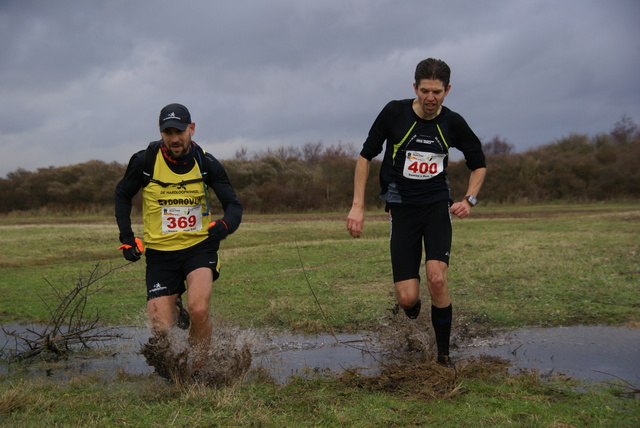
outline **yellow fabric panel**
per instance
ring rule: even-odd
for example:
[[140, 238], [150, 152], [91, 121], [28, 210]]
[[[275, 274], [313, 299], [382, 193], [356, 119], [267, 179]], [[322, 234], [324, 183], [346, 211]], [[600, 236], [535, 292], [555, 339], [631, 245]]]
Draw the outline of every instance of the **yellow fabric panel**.
[[[144, 242], [146, 248], [165, 251], [174, 251], [190, 247], [206, 239], [208, 235], [208, 226], [210, 222], [210, 215], [205, 215], [206, 205], [203, 182], [199, 182], [182, 185], [173, 184], [163, 188], [160, 184], [151, 182], [142, 189], [143, 205]], [[189, 174], [177, 174], [170, 170], [159, 149], [154, 167], [153, 178], [164, 183], [181, 183], [182, 181], [200, 178], [201, 174], [197, 161]], [[195, 224], [201, 227], [197, 230], [192, 230]]]

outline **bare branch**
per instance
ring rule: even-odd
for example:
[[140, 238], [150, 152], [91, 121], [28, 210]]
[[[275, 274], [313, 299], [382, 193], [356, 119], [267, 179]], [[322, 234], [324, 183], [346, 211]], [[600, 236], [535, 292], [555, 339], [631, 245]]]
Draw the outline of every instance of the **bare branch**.
[[91, 344], [121, 337], [120, 333], [114, 333], [112, 329], [100, 329], [98, 312], [93, 318], [86, 318], [87, 299], [99, 291], [104, 287], [95, 287], [94, 284], [114, 271], [130, 264], [110, 268], [104, 273], [100, 273], [101, 266], [98, 262], [90, 272], [86, 281], [81, 277], [77, 279], [74, 287], [64, 292], [45, 279], [53, 291], [58, 303], [54, 309], [41, 295], [40, 298], [46, 306], [50, 316], [49, 322], [39, 331], [33, 328], [26, 328], [24, 334], [1, 329], [7, 337], [13, 337], [15, 342], [15, 348], [12, 358], [17, 360], [26, 359], [48, 352], [56, 356], [62, 356], [72, 351], [74, 346], [81, 345], [85, 348], [89, 348]]

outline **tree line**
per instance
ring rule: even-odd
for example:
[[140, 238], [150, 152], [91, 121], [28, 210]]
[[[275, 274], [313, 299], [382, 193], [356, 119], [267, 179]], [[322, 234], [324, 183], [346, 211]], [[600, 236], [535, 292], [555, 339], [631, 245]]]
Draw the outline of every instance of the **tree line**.
[[[631, 118], [624, 116], [610, 132], [592, 136], [573, 134], [543, 146], [520, 153], [514, 153], [512, 144], [497, 136], [483, 144], [487, 160], [488, 173], [480, 197], [482, 203], [537, 203], [553, 201], [601, 201], [640, 198], [640, 128]], [[359, 149], [350, 144], [327, 145], [317, 142], [297, 147], [281, 147], [250, 155], [245, 148], [240, 148], [232, 159], [221, 160], [245, 210], [250, 213], [270, 213], [324, 211], [348, 211], [352, 200], [354, 166]], [[92, 160], [84, 163], [61, 167], [40, 168], [33, 172], [19, 169], [0, 179], [0, 213], [20, 211], [83, 212], [101, 212], [112, 209], [114, 188], [126, 169], [125, 164]], [[463, 160], [450, 162], [448, 170], [453, 198], [457, 200], [464, 196], [469, 172]], [[380, 207], [378, 175], [380, 162], [374, 158], [366, 191], [369, 207]], [[135, 206], [141, 205], [138, 195]]]

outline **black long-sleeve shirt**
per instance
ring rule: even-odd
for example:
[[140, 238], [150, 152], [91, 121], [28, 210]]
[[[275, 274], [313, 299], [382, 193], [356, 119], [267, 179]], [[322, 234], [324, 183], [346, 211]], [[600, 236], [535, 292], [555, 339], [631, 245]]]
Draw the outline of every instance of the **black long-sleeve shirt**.
[[480, 141], [461, 115], [443, 106], [440, 114], [432, 120], [425, 120], [416, 115], [412, 108], [412, 99], [390, 101], [383, 109], [374, 122], [359, 154], [370, 161], [382, 152], [386, 140], [386, 148], [380, 171], [381, 198], [390, 203], [397, 203], [421, 205], [451, 199], [448, 181], [446, 177], [446, 167], [448, 163], [448, 156], [445, 157], [443, 164], [444, 169], [430, 179], [414, 179], [407, 176], [407, 153], [413, 150], [431, 153], [435, 155], [448, 154], [449, 148], [454, 147], [463, 152], [469, 170], [486, 167], [485, 158]]
[[[132, 199], [145, 184], [145, 179], [143, 173], [144, 160], [147, 148], [134, 154], [131, 158], [123, 178], [116, 186], [114, 199], [115, 203], [115, 214], [120, 233], [120, 242], [130, 241], [134, 236], [131, 226], [131, 219]], [[207, 172], [205, 183], [212, 188], [222, 206], [224, 213], [222, 220], [226, 223], [230, 234], [237, 230], [242, 220], [242, 207], [222, 165], [214, 156], [206, 152], [201, 165], [202, 170]], [[192, 157], [191, 161], [184, 165], [173, 164], [163, 159], [175, 174], [186, 174], [194, 167], [195, 157]], [[197, 148], [192, 146], [192, 150]]]

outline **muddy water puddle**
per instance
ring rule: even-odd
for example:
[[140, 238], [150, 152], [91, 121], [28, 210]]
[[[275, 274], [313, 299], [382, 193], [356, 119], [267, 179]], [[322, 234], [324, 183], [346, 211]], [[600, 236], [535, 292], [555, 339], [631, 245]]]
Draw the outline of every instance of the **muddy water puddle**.
[[640, 384], [640, 329], [632, 329], [621, 327], [590, 326], [565, 327], [511, 330], [500, 334], [493, 338], [472, 340], [460, 347], [459, 352], [463, 355], [475, 355], [482, 354], [500, 357], [512, 362], [512, 370], [525, 369], [536, 369], [542, 374], [563, 374], [573, 378], [600, 381], [608, 381], [619, 378], [636, 385]]
[[[619, 378], [636, 385], [640, 384], [640, 330], [618, 327], [595, 327], [578, 326], [540, 329], [521, 329], [498, 333], [490, 338], [465, 339], [464, 343], [454, 343], [456, 349], [451, 353], [456, 360], [485, 354], [502, 358], [511, 362], [511, 370], [536, 369], [542, 374], [562, 374], [574, 378], [593, 381], [609, 381]], [[306, 336], [251, 332], [251, 349], [252, 359], [249, 377], [258, 372], [266, 372], [276, 383], [285, 383], [293, 376], [304, 376], [319, 373], [339, 373], [350, 368], [366, 375], [376, 375], [384, 361], [383, 351], [377, 344], [373, 334], [353, 334]], [[94, 374], [107, 379], [112, 378], [119, 372], [135, 375], [146, 375], [154, 372], [140, 353], [140, 346], [149, 339], [146, 328], [121, 328], [117, 330], [121, 337], [93, 346], [91, 352], [77, 352], [62, 361], [47, 362], [37, 358], [28, 364], [0, 364], [0, 375], [18, 371], [28, 376], [67, 379], [80, 375]], [[15, 345], [0, 331], [0, 349], [7, 350]], [[26, 326], [4, 326], [6, 331], [18, 331]]]

